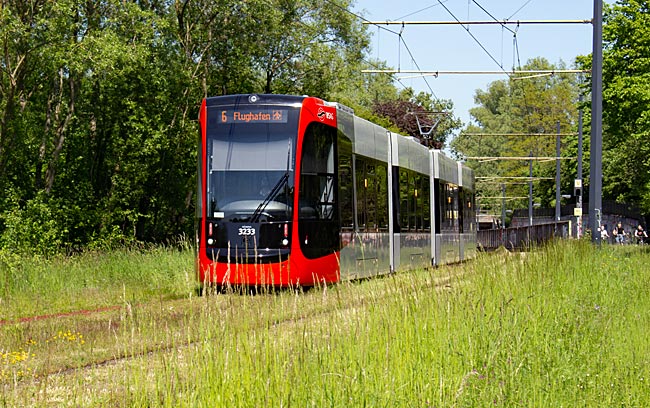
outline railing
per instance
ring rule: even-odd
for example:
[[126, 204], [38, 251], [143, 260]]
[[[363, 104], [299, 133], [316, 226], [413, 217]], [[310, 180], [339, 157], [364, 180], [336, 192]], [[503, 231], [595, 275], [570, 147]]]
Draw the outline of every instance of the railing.
[[539, 244], [550, 240], [554, 238], [566, 238], [570, 237], [571, 225], [571, 221], [559, 221], [550, 223], [528, 226], [499, 229], [479, 230], [477, 233], [477, 242], [480, 249], [487, 251], [496, 249], [501, 246], [511, 250], [516, 249], [525, 249], [534, 244]]

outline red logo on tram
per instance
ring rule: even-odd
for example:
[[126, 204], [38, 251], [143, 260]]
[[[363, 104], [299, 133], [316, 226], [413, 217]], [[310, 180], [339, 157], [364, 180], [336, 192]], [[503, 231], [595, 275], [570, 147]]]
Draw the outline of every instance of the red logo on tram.
[[326, 112], [322, 107], [319, 107], [318, 111], [317, 116], [320, 120], [322, 123], [325, 119], [330, 120], [334, 120], [334, 114], [330, 112]]

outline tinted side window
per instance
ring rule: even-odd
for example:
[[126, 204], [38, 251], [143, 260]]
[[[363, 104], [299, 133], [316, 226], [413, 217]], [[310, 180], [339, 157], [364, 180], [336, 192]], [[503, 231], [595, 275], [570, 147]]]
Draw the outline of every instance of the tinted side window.
[[342, 229], [352, 229], [354, 225], [353, 178], [352, 155], [351, 141], [339, 132], [338, 143], [338, 152], [339, 192], [339, 203], [341, 223]]
[[337, 196], [338, 192], [338, 181], [337, 166], [338, 162], [336, 147], [337, 133], [336, 129], [319, 123], [313, 123], [306, 129], [303, 141], [301, 163], [299, 193], [299, 213], [298, 217], [300, 246], [305, 256], [312, 259], [330, 254], [338, 250], [340, 246], [339, 233], [339, 221]]

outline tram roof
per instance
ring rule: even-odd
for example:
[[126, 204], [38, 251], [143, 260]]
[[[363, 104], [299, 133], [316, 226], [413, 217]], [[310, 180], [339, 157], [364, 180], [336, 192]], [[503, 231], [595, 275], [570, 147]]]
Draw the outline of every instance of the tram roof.
[[306, 96], [271, 94], [237, 94], [233, 95], [214, 96], [206, 98], [206, 105], [211, 106], [225, 104], [231, 104], [235, 105], [242, 104], [250, 104], [254, 103], [257, 104], [261, 103], [266, 104], [301, 104], [302, 102], [308, 96]]

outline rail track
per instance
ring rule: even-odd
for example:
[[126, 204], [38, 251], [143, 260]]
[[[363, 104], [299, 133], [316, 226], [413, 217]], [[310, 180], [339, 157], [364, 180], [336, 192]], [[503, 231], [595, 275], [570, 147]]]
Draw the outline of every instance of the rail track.
[[[132, 305], [128, 304], [34, 316], [27, 316], [8, 321], [0, 321], [0, 327], [10, 325], [29, 325], [32, 331], [38, 328], [32, 326], [63, 319], [70, 324], [83, 325], [85, 320], [93, 320], [96, 326], [110, 329], [102, 331], [108, 336], [119, 336], [119, 326], [130, 320], [133, 325], [134, 316], [143, 315], [156, 319], [162, 325], [172, 328], [183, 326], [178, 322], [199, 314], [207, 308], [212, 313], [223, 315], [233, 315], [240, 303], [247, 297], [246, 301], [268, 303], [269, 296], [279, 296], [274, 294], [250, 296], [237, 293], [211, 294], [198, 298], [167, 300]], [[182, 343], [170, 340], [165, 343], [150, 344], [135, 350], [126, 351], [129, 347], [118, 347], [110, 353], [94, 357], [75, 365], [64, 364], [50, 367], [38, 373], [38, 378], [49, 378], [106, 368], [140, 358], [149, 358], [159, 354], [192, 347], [198, 343], [213, 340], [209, 337], [185, 338]], [[297, 314], [287, 313], [276, 318], [243, 328], [245, 334], [267, 329], [280, 330], [310, 319], [317, 321], [338, 314], [351, 313], [365, 307], [371, 302], [380, 302], [394, 295], [398, 287], [386, 284], [381, 286], [383, 290], [372, 293], [372, 299], [367, 295], [359, 296], [352, 302], [339, 304], [336, 296], [329, 296], [327, 300], [319, 302], [312, 302], [311, 306]], [[412, 288], [413, 292], [434, 288], [438, 290], [451, 287], [455, 284], [462, 284], [473, 271], [460, 265], [443, 267], [447, 274], [430, 274], [431, 278], [417, 288]], [[321, 298], [339, 289], [335, 285], [312, 289], [306, 293], [295, 294], [301, 296], [317, 296]], [[31, 382], [37, 384], [41, 380], [34, 378]], [[31, 381], [25, 381], [25, 387]], [[352, 285], [364, 283], [356, 282]]]

